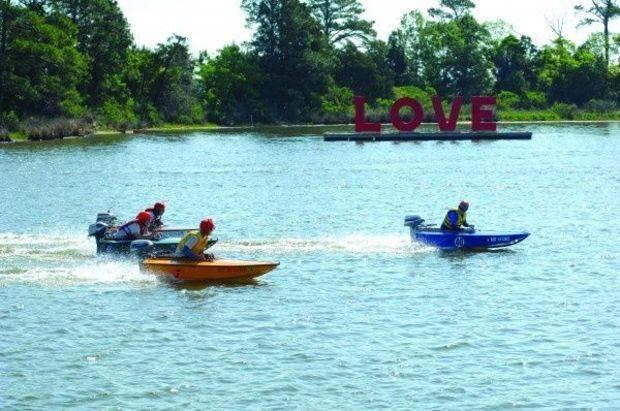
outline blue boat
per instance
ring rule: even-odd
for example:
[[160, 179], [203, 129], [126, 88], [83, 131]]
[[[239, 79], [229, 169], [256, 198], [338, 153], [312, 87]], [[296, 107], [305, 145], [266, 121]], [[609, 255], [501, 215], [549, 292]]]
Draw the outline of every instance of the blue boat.
[[460, 250], [484, 250], [501, 248], [514, 245], [526, 239], [531, 234], [527, 232], [503, 232], [470, 230], [454, 231], [444, 231], [432, 225], [424, 225], [425, 220], [419, 216], [415, 215], [405, 217], [405, 226], [409, 227], [412, 240], [426, 244], [440, 249], [445, 251]]

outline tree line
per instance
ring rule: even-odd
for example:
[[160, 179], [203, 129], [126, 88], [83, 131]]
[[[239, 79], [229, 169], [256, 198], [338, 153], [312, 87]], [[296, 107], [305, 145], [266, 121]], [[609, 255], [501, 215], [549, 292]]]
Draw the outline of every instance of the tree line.
[[362, 17], [364, 9], [358, 0], [242, 0], [241, 4], [254, 35], [248, 44], [225, 46], [215, 54], [192, 56], [186, 38], [175, 35], [153, 49], [135, 45], [127, 20], [115, 0], [0, 0], [0, 128], [15, 129], [27, 119], [82, 118], [103, 127], [127, 128], [170, 124], [198, 124], [208, 122], [227, 125], [257, 123], [350, 121], [353, 95], [365, 95], [371, 111], [384, 112], [395, 97], [406, 95], [424, 100], [436, 94], [446, 97], [498, 94], [501, 107], [507, 110], [543, 110], [553, 107], [564, 116], [577, 109], [615, 110], [620, 99], [619, 37], [610, 32], [610, 23], [620, 15], [617, 0], [592, 0], [574, 5], [581, 19], [580, 25], [597, 25], [599, 30], [579, 46], [564, 36], [561, 24], [551, 25], [557, 37], [550, 43], [538, 48], [527, 35], [517, 35], [503, 22], [479, 23], [471, 12], [476, 6], [473, 0], [439, 0], [435, 8], [408, 12], [386, 42], [378, 39], [372, 23]]

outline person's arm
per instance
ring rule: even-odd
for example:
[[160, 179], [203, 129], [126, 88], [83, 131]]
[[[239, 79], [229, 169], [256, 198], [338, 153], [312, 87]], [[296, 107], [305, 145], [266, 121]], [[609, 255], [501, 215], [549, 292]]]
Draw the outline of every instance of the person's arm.
[[448, 217], [450, 221], [452, 230], [458, 230], [457, 223], [458, 225], [458, 216], [456, 212], [452, 211], [447, 215], [450, 217]]
[[464, 227], [474, 229], [474, 225], [468, 223], [466, 219], [463, 221], [463, 225]]
[[192, 251], [187, 245], [185, 245], [182, 250], [183, 257], [186, 258], [194, 260], [199, 260], [200, 258], [200, 256]]

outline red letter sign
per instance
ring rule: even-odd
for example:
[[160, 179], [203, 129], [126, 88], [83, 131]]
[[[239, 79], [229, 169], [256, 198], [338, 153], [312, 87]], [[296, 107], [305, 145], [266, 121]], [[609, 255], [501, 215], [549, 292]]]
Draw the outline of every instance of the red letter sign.
[[488, 131], [495, 132], [497, 129], [497, 123], [493, 122], [493, 110], [488, 108], [484, 109], [481, 107], [486, 106], [494, 106], [496, 103], [496, 98], [492, 96], [480, 96], [472, 98], [472, 131]]
[[463, 100], [463, 96], [456, 96], [452, 104], [450, 115], [449, 119], [446, 121], [445, 115], [441, 101], [441, 97], [437, 96], [433, 96], [432, 99], [435, 115], [439, 128], [439, 130], [443, 132], [448, 131], [455, 131], [457, 125], [458, 119], [462, 105]]
[[365, 98], [362, 96], [356, 96], [354, 100], [355, 102], [355, 108], [356, 112], [355, 117], [355, 132], [375, 132], [377, 133], [381, 131], [381, 124], [379, 123], [366, 122], [365, 115]]
[[[423, 120], [424, 112], [420, 102], [408, 97], [404, 97], [397, 100], [392, 107], [390, 114], [392, 123], [397, 130], [406, 132], [413, 131], [419, 127]], [[411, 121], [407, 123], [402, 120], [400, 116], [400, 110], [406, 106], [410, 107], [413, 111], [413, 116]]]

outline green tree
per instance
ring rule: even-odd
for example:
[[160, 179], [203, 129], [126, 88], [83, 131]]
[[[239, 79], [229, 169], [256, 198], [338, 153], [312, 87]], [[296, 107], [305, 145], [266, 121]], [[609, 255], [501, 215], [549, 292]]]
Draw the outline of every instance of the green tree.
[[400, 86], [408, 84], [408, 68], [406, 54], [405, 43], [399, 33], [395, 31], [390, 36], [388, 42], [388, 55], [387, 53], [388, 64], [394, 75], [394, 82], [396, 86]]
[[85, 67], [84, 57], [74, 49], [76, 34], [76, 28], [69, 19], [58, 13], [43, 15], [24, 7], [13, 6], [5, 1], [2, 5], [2, 26], [0, 30], [3, 34], [0, 41], [3, 51], [0, 57], [0, 74], [2, 85], [0, 89], [0, 108], [13, 110], [20, 115], [77, 116], [84, 113], [84, 107], [76, 86], [84, 75]]
[[198, 103], [195, 97], [194, 68], [194, 61], [190, 53], [187, 39], [177, 35], [173, 35], [164, 43], [158, 45], [153, 54], [150, 68], [153, 72], [150, 87], [150, 101], [158, 111], [160, 116], [165, 122], [190, 123], [201, 122], [203, 116], [200, 111]]
[[[419, 11], [413, 11], [403, 16], [400, 26], [390, 35], [390, 51], [388, 55], [390, 67], [394, 68], [395, 77], [397, 85], [413, 85], [423, 87], [430, 85], [436, 86], [442, 82], [440, 66], [440, 56], [438, 52], [442, 47], [442, 37], [437, 24], [427, 21]], [[404, 58], [404, 63], [394, 59], [395, 54], [397, 59]]]
[[374, 104], [377, 99], [392, 97], [393, 79], [391, 73], [388, 68], [387, 57], [387, 46], [382, 42], [377, 41], [372, 44], [366, 52], [358, 49], [354, 43], [347, 43], [344, 47], [336, 52], [337, 63], [334, 74], [334, 78], [338, 86], [347, 88], [351, 90], [357, 95], [364, 95], [370, 104]]
[[134, 100], [134, 105], [135, 111], [139, 118], [144, 123], [148, 125], [160, 124], [162, 120], [157, 109], [153, 103], [152, 98], [152, 91], [154, 86], [155, 80], [159, 73], [158, 69], [155, 64], [154, 51], [143, 47], [139, 48], [135, 47], [129, 51], [127, 64], [122, 73], [123, 78], [123, 82], [127, 87], [129, 94]]
[[536, 49], [529, 37], [523, 36], [519, 39], [512, 35], [507, 35], [493, 52], [493, 60], [495, 67], [496, 83], [495, 87], [496, 91], [509, 91], [521, 96], [523, 96], [527, 90], [531, 89], [533, 77], [533, 70], [532, 61], [536, 53]]
[[376, 34], [373, 28], [373, 22], [359, 18], [364, 11], [363, 7], [358, 0], [308, 0], [308, 4], [313, 15], [320, 24], [322, 32], [329, 40], [330, 44], [335, 45], [355, 39], [359, 39], [365, 42], [371, 40]]
[[[442, 48], [438, 51], [441, 57], [440, 65], [442, 72], [442, 85], [446, 95], [460, 94], [469, 97], [484, 93], [490, 90], [492, 81], [491, 77], [492, 65], [488, 58], [489, 52], [487, 44], [488, 32], [485, 27], [477, 22], [471, 14], [465, 14], [461, 19], [438, 23], [437, 29], [442, 35]], [[435, 86], [438, 91], [442, 88]]]
[[118, 5], [116, 0], [44, 0], [51, 9], [68, 15], [77, 28], [77, 49], [88, 58], [88, 71], [85, 80], [79, 89], [86, 97], [90, 107], [98, 107], [110, 97], [111, 91], [105, 88], [106, 78], [121, 73], [126, 65], [128, 52], [133, 40], [128, 23]]
[[297, 0], [245, 0], [241, 3], [248, 15], [248, 23], [256, 28], [253, 38], [252, 47], [257, 56], [261, 68], [266, 75], [261, 94], [267, 104], [272, 120], [302, 120], [313, 111], [320, 109], [320, 96], [326, 91], [330, 82], [329, 51], [327, 39], [321, 32], [320, 26], [313, 18], [308, 7]]
[[592, 99], [599, 99], [605, 97], [607, 93], [609, 77], [607, 66], [604, 58], [583, 47], [576, 49], [573, 44], [565, 40], [556, 40], [552, 45], [544, 47], [539, 54], [537, 64], [539, 68], [537, 75], [539, 82], [538, 88], [548, 94], [550, 102], [569, 103], [581, 105]]
[[445, 19], [459, 19], [471, 11], [471, 9], [475, 8], [475, 3], [470, 0], [439, 0], [439, 8], [430, 8], [428, 12], [430, 16]]
[[611, 21], [620, 16], [620, 7], [617, 2], [617, 0], [590, 0], [591, 4], [590, 6], [585, 6], [581, 4], [574, 6], [577, 13], [585, 15], [580, 22], [578, 27], [598, 23], [603, 25], [605, 60], [609, 65], [610, 35], [610, 25]]
[[0, 0], [0, 114], [2, 114], [6, 108], [8, 98], [8, 94], [6, 93], [8, 77], [8, 63], [7, 56], [9, 37], [9, 29], [16, 12], [16, 8], [12, 6], [10, 0]]
[[202, 85], [202, 93], [209, 119], [221, 124], [227, 124], [246, 123], [264, 120], [265, 115], [262, 111], [259, 92], [264, 80], [256, 57], [243, 51], [236, 45], [231, 45], [223, 48], [215, 58], [206, 58], [199, 68], [199, 74]]

